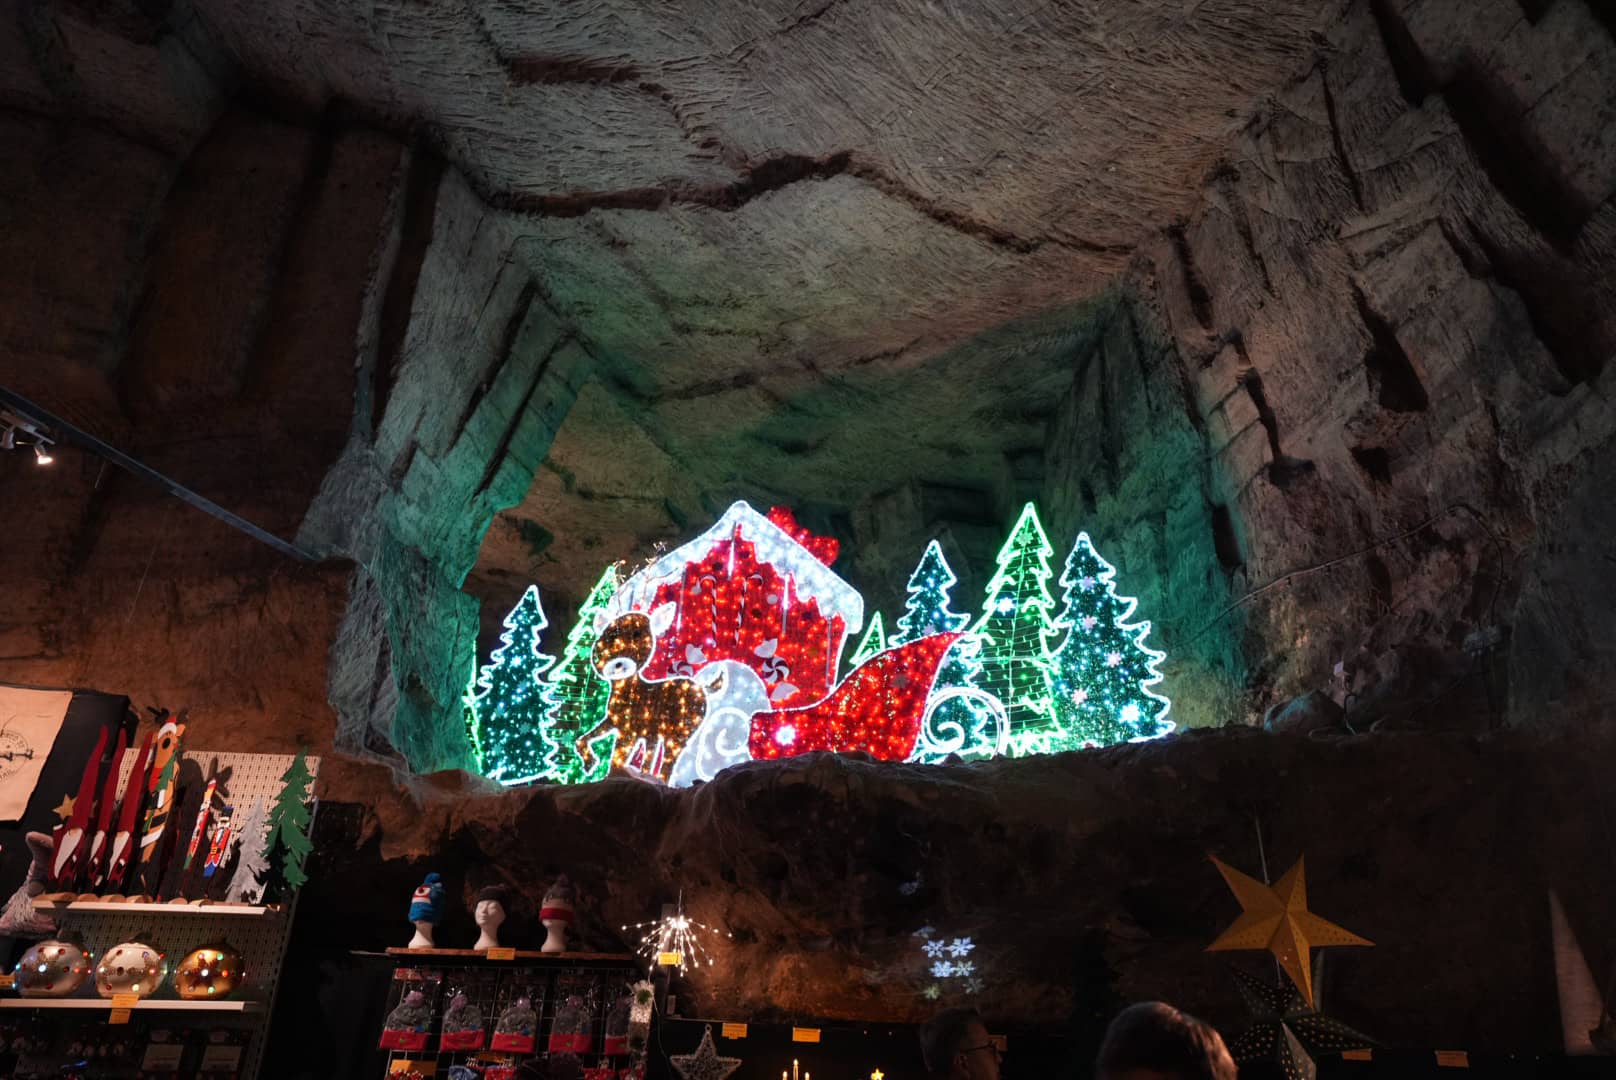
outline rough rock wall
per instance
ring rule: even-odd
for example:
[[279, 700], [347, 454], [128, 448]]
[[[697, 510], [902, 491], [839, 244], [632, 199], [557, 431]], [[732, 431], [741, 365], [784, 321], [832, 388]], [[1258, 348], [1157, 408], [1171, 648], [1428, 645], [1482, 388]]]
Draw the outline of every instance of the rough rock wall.
[[[139, 136], [13, 107], [0, 113], [6, 144], [20, 151], [17, 168], [5, 170], [4, 293], [0, 381], [271, 532], [291, 536], [342, 442], [352, 393], [352, 366], [343, 344], [343, 325], [360, 298], [366, 199], [376, 177], [378, 135], [355, 129], [309, 130], [242, 108], [177, 114], [209, 121], [182, 133], [159, 125]], [[55, 465], [40, 469], [24, 454], [6, 454], [0, 474], [0, 502], [19, 541], [8, 548], [0, 638], [0, 679], [126, 691], [139, 705], [194, 706], [198, 745], [229, 743], [248, 750], [329, 744], [330, 717], [321, 672], [344, 594], [341, 570], [291, 561], [157, 489], [72, 448], [59, 448]], [[88, 58], [72, 72], [93, 87], [96, 65]], [[108, 47], [90, 53], [108, 63], [131, 56]]]
[[[1593, 539], [1612, 528], [1604, 489], [1616, 461], [1607, 361], [1616, 345], [1616, 45], [1593, 5], [1560, 1], [1527, 18], [1512, 1], [1463, 5], [1378, 0], [1352, 7], [1316, 66], [1256, 116], [1212, 175], [1198, 211], [1164, 231], [1123, 284], [1140, 302], [1119, 309], [1119, 321], [1171, 336], [1183, 391], [1176, 400], [1168, 378], [1125, 379], [1072, 398], [1074, 413], [1052, 436], [1049, 461], [1057, 491], [1076, 490], [1097, 534], [1113, 536], [1129, 581], [1173, 582], [1184, 551], [1214, 552], [1228, 586], [1203, 590], [1193, 611], [1163, 596], [1167, 642], [1245, 638], [1255, 708], [1315, 687], [1346, 700], [1352, 723], [1419, 723], [1434, 700], [1468, 724], [1603, 722], [1612, 702], [1612, 587]], [[1205, 447], [1206, 502], [1180, 545], [1146, 524], [1195, 499], [1183, 475], [1141, 492], [1139, 470], [1114, 467], [1178, 445], [1190, 428]], [[1187, 475], [1203, 473], [1196, 453], [1177, 452]], [[1078, 370], [1080, 381], [1112, 354], [1107, 350]]]
[[512, 237], [455, 173], [414, 167], [394, 205], [384, 271], [374, 278], [361, 331], [359, 380], [371, 390], [358, 396], [352, 438], [299, 532], [302, 543], [359, 561], [348, 616], [332, 648], [331, 695], [339, 715], [337, 746], [357, 753], [378, 752], [419, 771], [471, 765], [470, 746], [459, 724], [460, 701], [474, 667], [479, 631], [478, 603], [460, 589], [495, 511], [519, 501], [591, 368], [591, 359], [544, 301], [533, 281], [510, 255]]
[[458, 704], [476, 643], [477, 601], [457, 591], [493, 511], [519, 499], [587, 371], [587, 361], [511, 254], [512, 238], [444, 162], [321, 102], [294, 120], [246, 99], [239, 69], [187, 6], [134, 7], [25, 4], [0, 24], [0, 131], [18, 166], [0, 178], [6, 226], [1, 232], [0, 381], [223, 506], [320, 557], [355, 560], [360, 567], [298, 565], [146, 484], [68, 448], [51, 469], [35, 469], [25, 453], [5, 455], [0, 488], [10, 519], [29, 538], [5, 562], [6, 605], [0, 613], [0, 679], [124, 690], [142, 704], [195, 705], [196, 738], [276, 749], [332, 745], [427, 769], [467, 762]]

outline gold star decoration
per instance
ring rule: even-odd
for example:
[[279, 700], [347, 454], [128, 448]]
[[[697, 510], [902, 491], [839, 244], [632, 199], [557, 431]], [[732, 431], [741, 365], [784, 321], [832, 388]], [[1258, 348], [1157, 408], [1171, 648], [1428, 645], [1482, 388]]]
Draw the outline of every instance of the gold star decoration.
[[64, 795], [63, 802], [53, 810], [61, 820], [66, 821], [71, 817], [75, 808], [76, 797]]
[[1230, 867], [1215, 857], [1211, 858], [1244, 910], [1239, 918], [1210, 945], [1206, 951], [1266, 950], [1272, 953], [1287, 976], [1300, 989], [1309, 1007], [1314, 1004], [1310, 948], [1325, 946], [1369, 946], [1374, 943], [1308, 911], [1303, 858], [1299, 861], [1272, 887]]
[[870, 1075], [870, 1080], [884, 1080], [884, 1073], [877, 1067]]

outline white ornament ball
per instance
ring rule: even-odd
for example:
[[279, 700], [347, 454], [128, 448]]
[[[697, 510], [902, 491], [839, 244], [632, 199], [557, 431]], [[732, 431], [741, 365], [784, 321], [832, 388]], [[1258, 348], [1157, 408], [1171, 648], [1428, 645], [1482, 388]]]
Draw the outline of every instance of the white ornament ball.
[[151, 995], [157, 990], [165, 975], [163, 953], [153, 945], [135, 941], [117, 945], [104, 954], [96, 968], [96, 988], [99, 995], [106, 998], [121, 994], [132, 994], [143, 998]]
[[89, 974], [90, 959], [81, 947], [74, 943], [52, 939], [35, 944], [26, 951], [13, 974], [13, 983], [16, 990], [22, 997], [64, 997], [72, 994], [80, 988]]

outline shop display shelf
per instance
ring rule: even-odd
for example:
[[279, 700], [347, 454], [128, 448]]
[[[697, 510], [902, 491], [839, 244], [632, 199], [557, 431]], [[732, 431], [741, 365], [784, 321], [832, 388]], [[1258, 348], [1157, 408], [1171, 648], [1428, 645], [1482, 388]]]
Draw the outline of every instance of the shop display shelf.
[[278, 906], [270, 906], [218, 903], [181, 904], [166, 902], [84, 900], [62, 901], [36, 900], [34, 905], [37, 910], [47, 912], [159, 915], [166, 914], [200, 916], [262, 917], [281, 914], [284, 909]]
[[[493, 958], [493, 962], [520, 962], [529, 963], [535, 960], [562, 964], [577, 963], [639, 963], [642, 959], [632, 954], [599, 953], [585, 952], [546, 953], [535, 950], [516, 950], [510, 958]], [[442, 948], [430, 948], [412, 949], [401, 947], [390, 947], [385, 950], [385, 955], [392, 958], [446, 961], [470, 960], [487, 961], [491, 959], [485, 950]]]
[[[146, 998], [136, 1002], [130, 1007], [137, 1011], [183, 1011], [258, 1014], [263, 1012], [263, 1002], [248, 1000], [171, 1000]], [[97, 998], [0, 998], [0, 1009], [25, 1010], [49, 1009], [110, 1010], [114, 1007], [111, 999]]]

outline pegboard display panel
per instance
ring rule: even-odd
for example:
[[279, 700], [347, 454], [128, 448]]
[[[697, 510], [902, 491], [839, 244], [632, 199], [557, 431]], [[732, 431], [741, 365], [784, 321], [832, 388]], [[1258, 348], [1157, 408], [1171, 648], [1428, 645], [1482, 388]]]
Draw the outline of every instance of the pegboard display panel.
[[[212, 904], [83, 902], [50, 905], [47, 909], [61, 932], [76, 933], [97, 959], [111, 947], [137, 938], [159, 946], [164, 954], [167, 970], [160, 990], [141, 1006], [142, 1023], [180, 1031], [193, 1028], [244, 1029], [245, 1050], [238, 1080], [254, 1080], [263, 1051], [265, 1028], [273, 1003], [295, 910], [295, 897], [291, 905], [270, 908]], [[162, 1001], [179, 1001], [173, 986], [173, 971], [185, 956], [198, 947], [227, 943], [241, 956], [246, 978], [230, 999], [257, 1003], [259, 1007], [249, 1012], [175, 1010], [168, 1013], [157, 1007]], [[281, 779], [295, 758], [291, 755], [236, 754], [200, 750], [183, 752], [182, 758], [204, 777], [221, 776], [215, 800], [233, 805], [239, 812], [261, 800], [271, 804], [281, 792]], [[81, 1012], [47, 1006], [20, 1014], [37, 1018], [41, 1026], [60, 1025]], [[99, 1001], [92, 976], [74, 997]], [[120, 787], [126, 786], [135, 761], [132, 754], [124, 758]], [[194, 821], [176, 816], [169, 823], [188, 832]], [[311, 774], [318, 775], [319, 759], [311, 757], [305, 760]]]
[[[417, 959], [389, 958], [393, 965], [386, 1015], [391, 1017], [411, 990], [421, 991], [432, 1014], [424, 1049], [383, 1048], [388, 1052], [383, 1076], [406, 1075], [405, 1062], [434, 1062], [437, 1076], [445, 1076], [452, 1065], [499, 1061], [519, 1062], [530, 1057], [551, 1054], [552, 1037], [557, 1034], [557, 1017], [563, 1017], [562, 1036], [577, 1030], [578, 1009], [587, 1029], [587, 1050], [581, 1040], [575, 1054], [586, 1067], [607, 1062], [617, 1068], [628, 1067], [628, 1055], [606, 1058], [603, 1053], [606, 1019], [613, 1005], [644, 975], [644, 968], [632, 958], [588, 964], [513, 962], [458, 963], [425, 957]], [[538, 1017], [535, 1050], [532, 1054], [494, 1050], [489, 1047], [498, 1020], [505, 1009], [520, 996], [527, 995]], [[483, 1050], [446, 1050], [442, 1048], [443, 1019], [459, 992], [481, 1011], [484, 1027]]]

